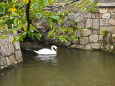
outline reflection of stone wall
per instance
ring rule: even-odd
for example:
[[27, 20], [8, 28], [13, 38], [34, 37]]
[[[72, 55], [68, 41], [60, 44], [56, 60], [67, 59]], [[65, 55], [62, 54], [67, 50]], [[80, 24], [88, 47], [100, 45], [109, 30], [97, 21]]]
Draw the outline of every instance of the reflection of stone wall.
[[15, 41], [12, 45], [11, 42], [13, 38], [13, 35], [9, 35], [9, 37], [5, 39], [0, 39], [0, 69], [6, 67], [10, 66], [11, 65], [19, 63], [23, 60], [22, 58], [21, 49], [20, 51], [20, 46], [19, 42]]

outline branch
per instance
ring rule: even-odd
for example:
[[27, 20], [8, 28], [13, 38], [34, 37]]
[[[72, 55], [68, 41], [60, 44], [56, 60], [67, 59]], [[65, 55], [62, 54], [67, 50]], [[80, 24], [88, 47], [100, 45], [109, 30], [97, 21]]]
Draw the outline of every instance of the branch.
[[[4, 19], [6, 18], [15, 17], [20, 17], [18, 16], [9, 16], [5, 17], [0, 17]], [[19, 15], [22, 16], [27, 14], [21, 14], [23, 15]]]
[[29, 3], [27, 4], [26, 11], [26, 18], [28, 23], [27, 28], [28, 31], [31, 23], [30, 18], [29, 16], [30, 16], [29, 12], [30, 6], [31, 1], [29, 0]]

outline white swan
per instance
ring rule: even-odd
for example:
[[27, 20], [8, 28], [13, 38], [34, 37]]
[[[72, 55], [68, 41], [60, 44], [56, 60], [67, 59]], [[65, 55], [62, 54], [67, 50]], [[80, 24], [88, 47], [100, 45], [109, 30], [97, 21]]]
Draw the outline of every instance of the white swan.
[[53, 46], [52, 44], [51, 49], [44, 48], [37, 51], [34, 50], [34, 52], [36, 52], [38, 54], [44, 54], [42, 55], [47, 54], [57, 54], [57, 49], [58, 49], [54, 44]]

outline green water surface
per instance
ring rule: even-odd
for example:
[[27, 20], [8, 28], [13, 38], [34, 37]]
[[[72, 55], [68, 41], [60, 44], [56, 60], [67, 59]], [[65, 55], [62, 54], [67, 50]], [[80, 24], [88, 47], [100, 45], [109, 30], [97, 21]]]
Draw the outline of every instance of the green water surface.
[[13, 68], [8, 70], [1, 74], [0, 79], [0, 86], [115, 86], [115, 55], [109, 54], [103, 52], [95, 51], [84, 51], [72, 49], [67, 49], [61, 48], [58, 53], [57, 56], [55, 56], [50, 59], [42, 59], [37, 57], [35, 53], [28, 51], [24, 51], [23, 54], [24, 61], [23, 63], [18, 65]]

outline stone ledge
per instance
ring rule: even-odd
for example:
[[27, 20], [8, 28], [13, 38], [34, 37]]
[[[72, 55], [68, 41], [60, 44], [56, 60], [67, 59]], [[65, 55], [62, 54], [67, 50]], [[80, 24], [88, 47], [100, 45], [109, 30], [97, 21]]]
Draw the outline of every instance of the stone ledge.
[[98, 5], [97, 6], [101, 8], [110, 8], [115, 7], [115, 3], [98, 3]]

